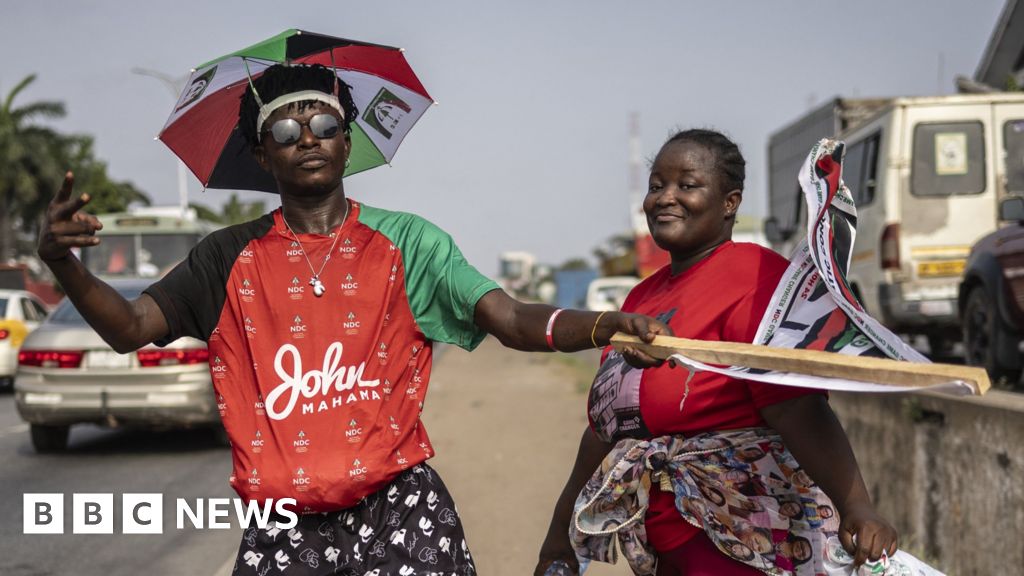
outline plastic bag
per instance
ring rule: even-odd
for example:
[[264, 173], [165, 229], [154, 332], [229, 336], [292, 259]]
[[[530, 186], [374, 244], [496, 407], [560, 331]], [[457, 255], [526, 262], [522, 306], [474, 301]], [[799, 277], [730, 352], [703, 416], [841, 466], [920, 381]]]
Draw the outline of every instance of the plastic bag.
[[884, 556], [878, 561], [867, 561], [857, 569], [853, 565], [854, 559], [843, 547], [837, 537], [831, 537], [826, 541], [825, 560], [826, 573], [830, 576], [946, 576], [942, 572], [931, 567], [910, 554], [899, 550], [891, 557]]
[[581, 558], [577, 558], [580, 568], [578, 575], [576, 574], [566, 562], [559, 560], [556, 561], [551, 564], [544, 573], [544, 576], [581, 576], [583, 575], [589, 565], [590, 560]]

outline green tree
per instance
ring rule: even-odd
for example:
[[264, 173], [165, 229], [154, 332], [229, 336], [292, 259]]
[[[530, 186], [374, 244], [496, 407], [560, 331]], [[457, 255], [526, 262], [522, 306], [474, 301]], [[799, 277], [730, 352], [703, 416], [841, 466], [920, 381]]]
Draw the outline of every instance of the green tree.
[[236, 224], [246, 222], [258, 218], [264, 214], [265, 210], [265, 204], [263, 201], [241, 202], [238, 197], [237, 193], [232, 193], [229, 199], [222, 208], [222, 223], [228, 225]]
[[189, 203], [189, 207], [195, 210], [198, 218], [209, 222], [222, 223], [222, 216], [218, 213], [204, 204], [194, 203]]
[[197, 215], [200, 219], [227, 225], [237, 224], [247, 222], [258, 218], [265, 213], [266, 207], [264, 201], [243, 202], [239, 200], [237, 193], [232, 193], [228, 200], [223, 206], [219, 213], [205, 205], [197, 203], [189, 203], [190, 207], [196, 210]]
[[559, 268], [561, 270], [586, 270], [591, 268], [591, 267], [584, 258], [571, 258], [563, 263]]
[[62, 118], [65, 114], [64, 103], [56, 101], [38, 101], [15, 107], [15, 101], [21, 92], [35, 80], [35, 75], [29, 75], [11, 89], [0, 103], [0, 220], [0, 263], [11, 259], [15, 254], [16, 231], [34, 228], [35, 221], [32, 217], [40, 213], [55, 190], [63, 174], [59, 159], [63, 143], [61, 136], [52, 130], [36, 123], [41, 119]]
[[65, 135], [37, 123], [41, 119], [62, 118], [65, 114], [64, 103], [56, 101], [39, 101], [15, 107], [15, 99], [36, 79], [35, 75], [30, 75], [17, 84], [0, 103], [0, 206], [0, 263], [16, 256], [18, 233], [31, 239], [36, 235], [45, 210], [60, 184], [67, 169], [75, 172], [75, 192], [91, 194], [92, 199], [88, 209], [95, 213], [123, 211], [132, 203], [149, 204], [149, 198], [128, 182], [111, 180], [107, 173], [107, 164], [95, 157], [92, 137], [83, 135]]
[[91, 198], [87, 211], [96, 214], [126, 211], [131, 204], [151, 205], [150, 198], [128, 181], [118, 181], [110, 179], [107, 173], [107, 163], [96, 158], [93, 149], [94, 140], [91, 136], [76, 135], [64, 137], [62, 149], [62, 159], [75, 174], [75, 192], [80, 193], [88, 193]]

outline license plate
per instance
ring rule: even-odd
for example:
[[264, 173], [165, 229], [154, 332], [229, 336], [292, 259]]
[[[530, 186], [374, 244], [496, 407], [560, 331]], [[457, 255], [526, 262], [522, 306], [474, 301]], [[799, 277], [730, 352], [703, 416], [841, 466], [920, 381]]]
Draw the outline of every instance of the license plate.
[[24, 397], [24, 402], [27, 404], [42, 404], [51, 405], [60, 404], [63, 395], [54, 393], [26, 393]]
[[964, 271], [966, 260], [949, 260], [943, 261], [920, 262], [917, 267], [918, 277], [951, 277], [960, 276]]
[[181, 393], [147, 393], [147, 403], [156, 404], [184, 404], [188, 402], [188, 395]]
[[120, 354], [113, 351], [101, 350], [94, 351], [89, 351], [87, 355], [88, 367], [95, 368], [114, 369], [131, 368], [131, 354]]
[[922, 315], [929, 316], [947, 316], [953, 314], [953, 302], [946, 300], [926, 301], [928, 300], [920, 302], [920, 311]]

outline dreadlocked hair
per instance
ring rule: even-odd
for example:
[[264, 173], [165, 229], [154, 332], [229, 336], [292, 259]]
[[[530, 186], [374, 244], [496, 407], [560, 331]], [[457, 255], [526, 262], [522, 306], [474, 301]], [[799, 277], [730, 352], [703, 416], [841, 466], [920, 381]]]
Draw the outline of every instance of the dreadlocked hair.
[[744, 187], [745, 175], [745, 160], [737, 145], [725, 135], [715, 130], [703, 129], [688, 129], [677, 133], [669, 138], [664, 144], [684, 142], [689, 142], [703, 146], [713, 154], [718, 175], [725, 191], [738, 190], [742, 191]]
[[[241, 97], [239, 112], [239, 126], [245, 139], [251, 148], [256, 146], [260, 143], [256, 128], [260, 107], [253, 92], [254, 86], [262, 103], [266, 104], [283, 95], [305, 90], [315, 90], [334, 95], [336, 74], [320, 64], [306, 65], [277, 64], [267, 68], [259, 77], [254, 78]], [[351, 133], [351, 123], [358, 113], [350, 92], [351, 87], [338, 78], [338, 98], [344, 112], [341, 128], [347, 133]], [[296, 107], [299, 113], [314, 102], [312, 100], [289, 104], [288, 108]]]

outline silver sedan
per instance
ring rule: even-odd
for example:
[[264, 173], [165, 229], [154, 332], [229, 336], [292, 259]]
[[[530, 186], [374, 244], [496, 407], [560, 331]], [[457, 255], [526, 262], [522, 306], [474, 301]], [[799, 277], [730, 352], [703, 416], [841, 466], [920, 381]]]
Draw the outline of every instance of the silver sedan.
[[[107, 426], [136, 425], [152, 428], [208, 426], [221, 438], [223, 431], [219, 424], [219, 414], [209, 370], [208, 351], [204, 342], [191, 338], [181, 338], [164, 348], [149, 346], [128, 354], [118, 354], [90, 328], [69, 300], [65, 299], [41, 326], [27, 337], [19, 353], [19, 364], [15, 380], [15, 402], [21, 417], [29, 423], [32, 443], [38, 452], [57, 452], [66, 449], [71, 424], [90, 423]], [[137, 298], [150, 281], [127, 280], [111, 282], [112, 286], [128, 299]]]

